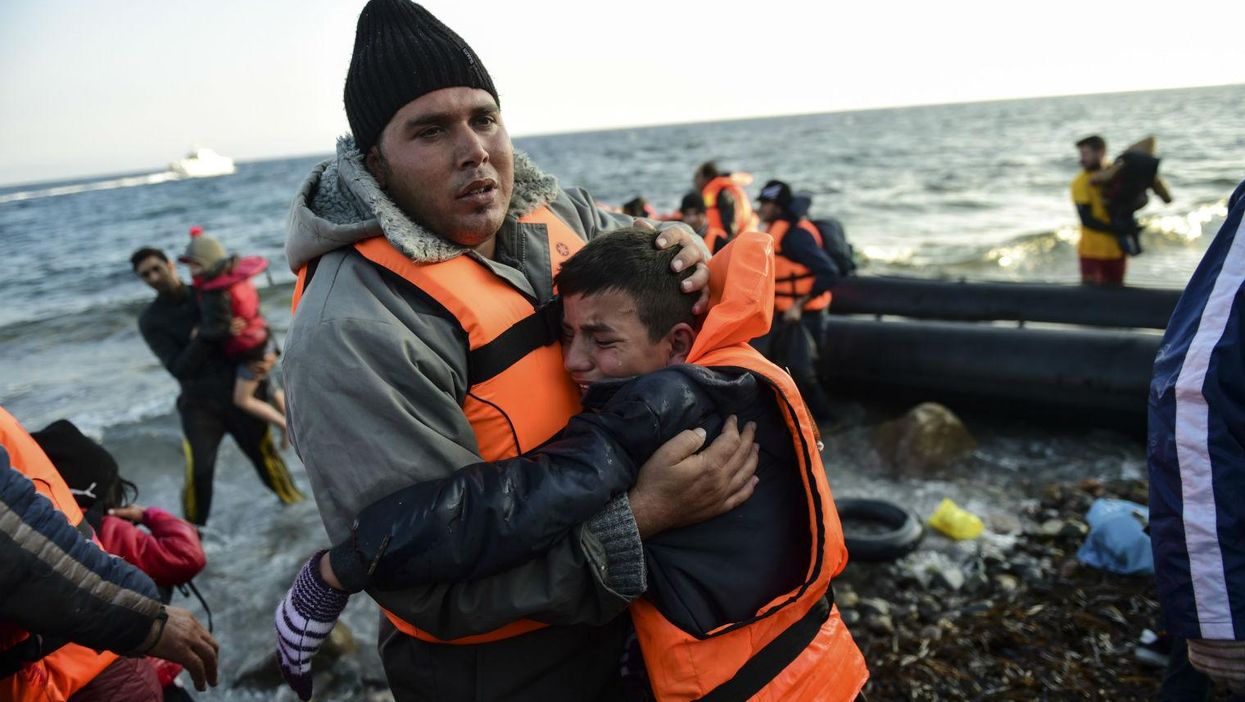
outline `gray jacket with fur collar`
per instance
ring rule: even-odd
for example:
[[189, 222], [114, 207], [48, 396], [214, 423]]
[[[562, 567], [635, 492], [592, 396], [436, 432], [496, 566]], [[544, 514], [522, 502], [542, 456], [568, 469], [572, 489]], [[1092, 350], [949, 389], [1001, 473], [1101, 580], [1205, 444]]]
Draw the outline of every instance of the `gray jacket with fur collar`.
[[[583, 190], [566, 191], [519, 152], [515, 154], [515, 184], [509, 213], [498, 235], [493, 261], [438, 237], [407, 217], [375, 183], [349, 137], [339, 142], [337, 157], [318, 165], [294, 199], [285, 252], [295, 271], [318, 257], [317, 266], [290, 327], [283, 364], [292, 440], [306, 467], [326, 529], [335, 544], [350, 538], [353, 517], [365, 506], [405, 485], [445, 477], [459, 468], [482, 460], [471, 428], [461, 409], [466, 390], [466, 337], [458, 324], [441, 313], [417, 291], [363, 258], [350, 246], [361, 239], [381, 235], [414, 261], [439, 262], [461, 255], [471, 255], [518, 289], [543, 302], [552, 296], [544, 225], [519, 224], [516, 219], [545, 204], [586, 239], [630, 223], [632, 218], [602, 212]], [[438, 637], [451, 638], [486, 632], [525, 616], [556, 624], [600, 623], [613, 618], [644, 590], [644, 564], [639, 536], [625, 497], [620, 499], [541, 558], [494, 577], [407, 590], [369, 593], [383, 606]]]

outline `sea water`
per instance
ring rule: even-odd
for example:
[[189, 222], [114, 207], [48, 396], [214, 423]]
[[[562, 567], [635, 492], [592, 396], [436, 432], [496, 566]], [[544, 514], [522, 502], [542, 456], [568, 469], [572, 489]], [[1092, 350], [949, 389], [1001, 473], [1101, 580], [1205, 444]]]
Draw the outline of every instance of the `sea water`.
[[[1077, 223], [1068, 188], [1078, 169], [1074, 141], [1093, 132], [1106, 136], [1111, 154], [1149, 133], [1158, 136], [1163, 175], [1176, 199], [1170, 206], [1155, 201], [1142, 213], [1144, 254], [1129, 261], [1130, 284], [1182, 288], [1224, 216], [1226, 197], [1245, 175], [1245, 130], [1240, 129], [1245, 86], [1222, 87], [865, 111], [517, 138], [514, 144], [567, 187], [585, 187], [601, 202], [617, 204], [641, 194], [663, 212], [676, 209], [698, 163], [714, 158], [721, 168], [753, 174], [752, 196], [767, 179], [780, 178], [813, 196], [813, 215], [839, 217], [862, 259], [862, 272], [957, 278], [1075, 283]], [[260, 278], [265, 313], [280, 339], [288, 325], [291, 283], [282, 251], [289, 202], [310, 170], [331, 148], [321, 156], [241, 163], [234, 175], [182, 181], [158, 171], [0, 188], [0, 402], [32, 430], [68, 416], [118, 456], [123, 473], [142, 487], [141, 501], [178, 512], [184, 462], [175, 406], [177, 385], [144, 346], [135, 319], [152, 294], [132, 274], [127, 257], [139, 246], [157, 246], [173, 254], [185, 246], [189, 226], [199, 225], [234, 251], [270, 258], [272, 278]], [[213, 514], [205, 538], [210, 564], [197, 581], [212, 607], [222, 652], [223, 686], [204, 699], [268, 699], [271, 692], [250, 693], [232, 685], [239, 671], [272, 649], [271, 611], [304, 559], [326, 539], [312, 501], [283, 509], [227, 438], [218, 460]], [[1056, 478], [1143, 476], [1145, 451], [1135, 439], [1109, 433], [1017, 426], [980, 428], [981, 448], [972, 461], [985, 475], [968, 486], [951, 480], [896, 486], [883, 478], [861, 430], [828, 436], [827, 462], [837, 494], [899, 493], [917, 511], [929, 511], [947, 494], [976, 512], [1006, 511], [1016, 476]], [[360, 652], [338, 666], [339, 686], [380, 675], [374, 652], [375, 610], [359, 596], [346, 617], [361, 641]], [[296, 455], [286, 452], [297, 482], [310, 491]]]

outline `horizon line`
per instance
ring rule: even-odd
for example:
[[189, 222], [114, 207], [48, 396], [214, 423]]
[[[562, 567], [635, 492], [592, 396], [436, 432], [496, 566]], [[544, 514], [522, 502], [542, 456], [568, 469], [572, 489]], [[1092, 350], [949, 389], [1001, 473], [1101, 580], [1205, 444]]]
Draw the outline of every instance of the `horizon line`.
[[[593, 127], [545, 132], [541, 131], [512, 134], [510, 139], [538, 138], [660, 128], [700, 124], [720, 124], [766, 120], [787, 117], [804, 117], [820, 115], [844, 114], [917, 108], [981, 104], [1078, 97], [1124, 95], [1142, 93], [1245, 86], [1245, 82], [1238, 82], [1094, 92], [1012, 96], [995, 98], [940, 101], [854, 107], [806, 112], [730, 116], [717, 119], [700, 119]], [[161, 173], [165, 171], [146, 169], [119, 171], [92, 172], [32, 181], [0, 181], [0, 190], [26, 186], [54, 185], [68, 182]], [[254, 158], [245, 157], [234, 159], [236, 164], [247, 164], [330, 155], [334, 153], [335, 146], [324, 150], [298, 152]]]

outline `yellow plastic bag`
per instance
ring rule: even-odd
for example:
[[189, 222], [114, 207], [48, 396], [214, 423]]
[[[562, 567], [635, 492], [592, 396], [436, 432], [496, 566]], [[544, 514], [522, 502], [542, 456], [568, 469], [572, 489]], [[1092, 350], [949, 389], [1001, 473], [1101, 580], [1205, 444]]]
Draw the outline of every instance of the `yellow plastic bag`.
[[982, 520], [974, 514], [962, 508], [949, 498], [944, 498], [932, 515], [929, 520], [931, 527], [951, 538], [959, 540], [973, 539], [979, 536], [983, 530]]

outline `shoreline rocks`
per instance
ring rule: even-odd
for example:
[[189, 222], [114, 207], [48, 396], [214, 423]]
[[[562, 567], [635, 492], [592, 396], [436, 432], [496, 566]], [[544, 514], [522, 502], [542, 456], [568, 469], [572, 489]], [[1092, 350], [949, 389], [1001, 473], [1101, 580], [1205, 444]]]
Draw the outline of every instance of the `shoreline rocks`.
[[1114, 575], [1079, 564], [1075, 555], [1085, 535], [1084, 513], [1093, 499], [1102, 495], [1145, 502], [1146, 482], [1133, 480], [1109, 482], [1087, 481], [1046, 485], [1034, 505], [1017, 515], [1019, 533], [1007, 538], [987, 532], [976, 543], [928, 542], [920, 550], [894, 563], [851, 562], [834, 583], [837, 604], [873, 672], [865, 693], [878, 700], [1015, 699], [1104, 700], [1152, 698], [1157, 691], [1162, 672], [1137, 662], [1132, 650], [1143, 629], [1159, 627], [1160, 616], [1151, 577]]

